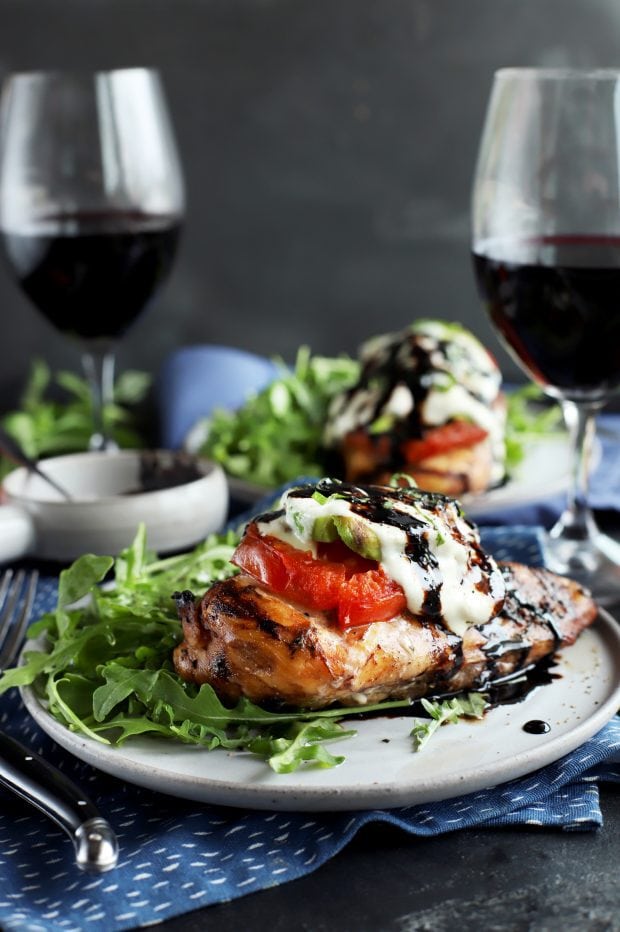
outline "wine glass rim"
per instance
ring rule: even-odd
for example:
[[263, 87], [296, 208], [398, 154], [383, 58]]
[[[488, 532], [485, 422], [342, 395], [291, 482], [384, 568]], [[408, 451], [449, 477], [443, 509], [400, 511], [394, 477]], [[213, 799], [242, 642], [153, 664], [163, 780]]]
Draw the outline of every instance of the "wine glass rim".
[[6, 82], [17, 80], [34, 80], [58, 77], [91, 78], [106, 76], [144, 73], [159, 76], [159, 69], [153, 66], [145, 65], [143, 66], [131, 66], [105, 69], [71, 68], [27, 69], [8, 72], [5, 77]]
[[528, 66], [518, 67], [512, 66], [499, 68], [495, 72], [495, 77], [501, 79], [507, 78], [516, 79], [521, 78], [525, 79], [556, 80], [562, 80], [573, 79], [577, 81], [585, 79], [590, 80], [620, 80], [620, 69], [608, 67], [595, 68], [566, 67], [540, 67]]

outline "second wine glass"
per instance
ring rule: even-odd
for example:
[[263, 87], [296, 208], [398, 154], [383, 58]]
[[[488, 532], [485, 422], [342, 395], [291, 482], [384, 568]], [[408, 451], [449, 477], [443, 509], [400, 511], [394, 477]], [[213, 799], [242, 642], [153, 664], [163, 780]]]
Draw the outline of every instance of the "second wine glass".
[[37, 72], [11, 75], [5, 83], [0, 131], [0, 230], [7, 261], [25, 294], [56, 329], [78, 342], [92, 395], [94, 428], [89, 448], [103, 450], [116, 446], [105, 428], [104, 409], [112, 399], [115, 344], [145, 308], [170, 271], [177, 246], [184, 209], [183, 180], [176, 145], [158, 73], [152, 69], [132, 68], [97, 73]]
[[473, 252], [477, 282], [493, 326], [516, 362], [552, 397], [561, 402], [574, 443], [574, 459], [567, 508], [547, 537], [547, 561], [551, 568], [586, 583], [602, 603], [620, 598], [620, 545], [601, 532], [588, 505], [588, 473], [596, 416], [620, 384], [620, 72], [530, 69], [503, 69], [495, 75], [481, 142], [473, 194]]

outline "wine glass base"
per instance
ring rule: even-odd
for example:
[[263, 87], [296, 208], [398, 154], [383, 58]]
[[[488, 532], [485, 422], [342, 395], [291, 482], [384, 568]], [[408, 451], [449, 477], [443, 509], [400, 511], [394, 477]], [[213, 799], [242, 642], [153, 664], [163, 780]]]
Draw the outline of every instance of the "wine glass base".
[[601, 605], [609, 605], [615, 602], [620, 603], [620, 544], [601, 532], [592, 537], [584, 540], [573, 540], [562, 537], [553, 537], [547, 533], [544, 543], [545, 559], [546, 566], [553, 571], [576, 580], [590, 590], [596, 601]]

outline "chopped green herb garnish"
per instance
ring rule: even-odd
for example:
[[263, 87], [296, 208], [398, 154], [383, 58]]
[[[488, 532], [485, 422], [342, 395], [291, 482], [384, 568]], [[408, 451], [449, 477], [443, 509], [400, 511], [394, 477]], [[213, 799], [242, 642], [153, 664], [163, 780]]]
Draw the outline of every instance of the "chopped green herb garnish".
[[418, 485], [414, 478], [407, 474], [401, 472], [392, 474], [390, 478], [390, 487], [398, 489], [413, 489], [418, 490]]
[[383, 414], [372, 422], [369, 427], [369, 434], [375, 434], [388, 433], [393, 429], [396, 419], [393, 414]]

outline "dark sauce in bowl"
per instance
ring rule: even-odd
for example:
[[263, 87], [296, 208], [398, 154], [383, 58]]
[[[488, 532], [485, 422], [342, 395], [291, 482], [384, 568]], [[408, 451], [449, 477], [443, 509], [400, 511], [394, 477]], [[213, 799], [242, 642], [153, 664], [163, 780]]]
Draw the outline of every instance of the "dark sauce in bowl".
[[140, 453], [139, 485], [123, 493], [125, 495], [132, 495], [165, 490], [188, 484], [202, 478], [205, 474], [205, 469], [198, 463], [193, 455], [184, 452], [150, 451]]

